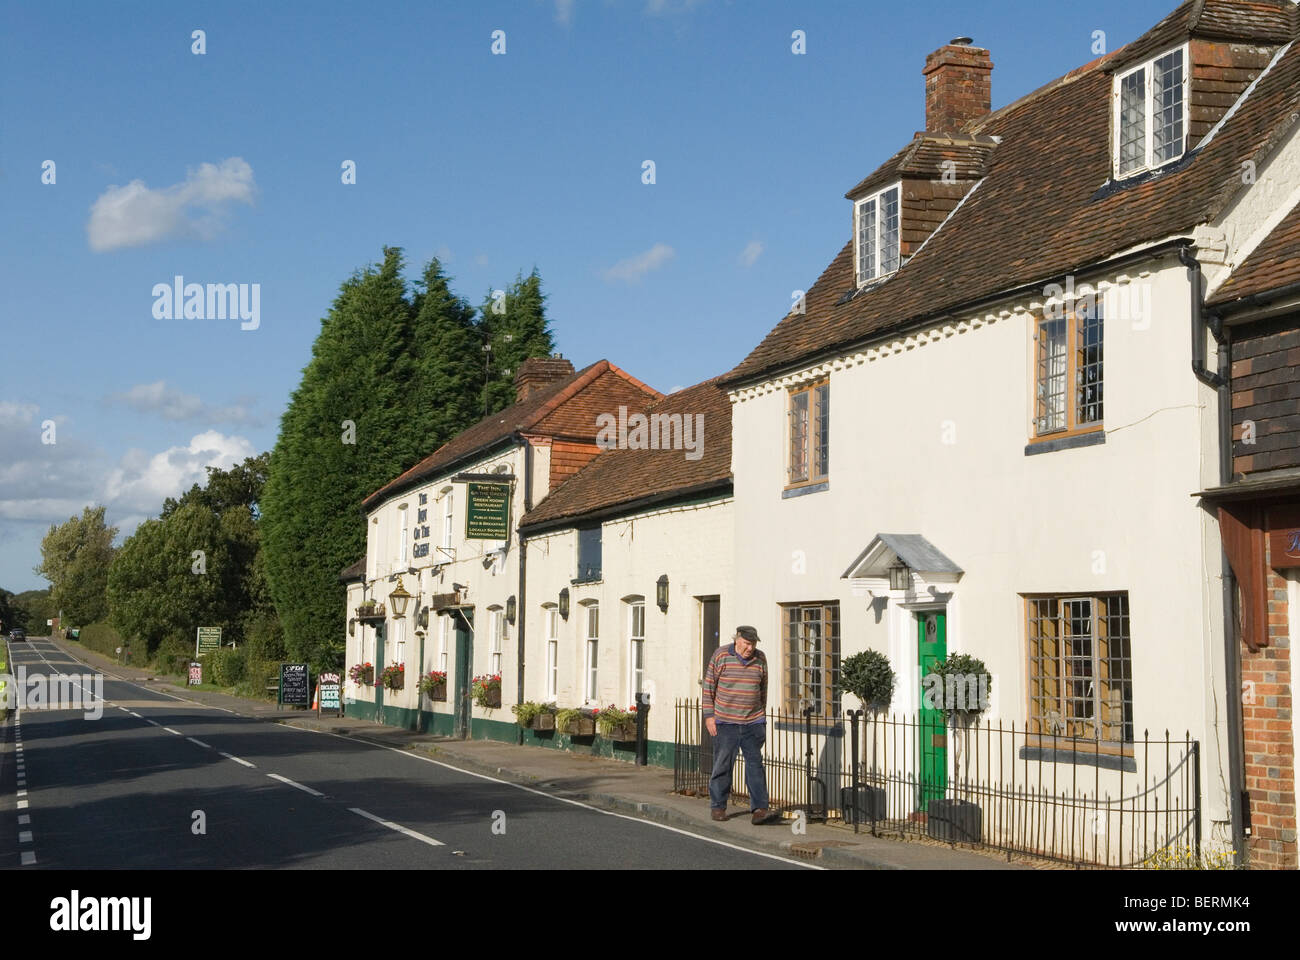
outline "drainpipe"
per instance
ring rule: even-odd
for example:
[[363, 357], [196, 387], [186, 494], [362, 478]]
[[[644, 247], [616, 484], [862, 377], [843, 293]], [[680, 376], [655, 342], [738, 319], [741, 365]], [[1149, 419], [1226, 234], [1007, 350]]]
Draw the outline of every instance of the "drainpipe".
[[[517, 625], [517, 689], [516, 704], [523, 702], [525, 683], [524, 673], [525, 665], [526, 613], [527, 609], [526, 596], [526, 536], [519, 531], [519, 557], [518, 600], [516, 605]], [[531, 510], [531, 496], [533, 461], [533, 452], [531, 442], [517, 433], [517, 438], [522, 442], [524, 453], [524, 514]], [[517, 731], [517, 743], [522, 746], [524, 742], [524, 730], [520, 726]]]
[[[1187, 247], [1179, 249], [1179, 260], [1191, 272], [1191, 296], [1192, 370], [1197, 379], [1216, 388], [1218, 415], [1219, 485], [1226, 485], [1232, 481], [1232, 458], [1230, 338], [1226, 335], [1221, 317], [1204, 310], [1201, 264]], [[1222, 593], [1227, 725], [1228, 730], [1230, 823], [1235, 862], [1239, 866], [1245, 864], [1244, 809], [1247, 798], [1245, 789], [1243, 716], [1241, 694], [1240, 644], [1238, 640], [1234, 613], [1237, 584], [1225, 550], [1221, 548]], [[1218, 346], [1218, 372], [1212, 372], [1205, 368], [1204, 329], [1209, 329]]]

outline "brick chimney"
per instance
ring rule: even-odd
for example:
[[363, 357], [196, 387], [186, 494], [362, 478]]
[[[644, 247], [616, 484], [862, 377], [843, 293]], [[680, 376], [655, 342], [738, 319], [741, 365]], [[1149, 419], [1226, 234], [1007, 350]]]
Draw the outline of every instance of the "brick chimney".
[[529, 358], [520, 365], [514, 379], [517, 393], [517, 402], [523, 401], [531, 394], [551, 383], [570, 376], [576, 372], [573, 364], [558, 353], [549, 358]]
[[991, 110], [991, 73], [993, 66], [988, 49], [973, 46], [971, 38], [959, 37], [927, 56], [924, 70], [926, 94], [926, 132], [955, 135], [966, 122], [987, 115]]

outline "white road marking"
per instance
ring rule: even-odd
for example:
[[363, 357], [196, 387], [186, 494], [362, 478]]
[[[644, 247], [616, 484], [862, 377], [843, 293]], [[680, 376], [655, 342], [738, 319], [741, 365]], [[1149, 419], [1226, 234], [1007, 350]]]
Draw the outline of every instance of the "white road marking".
[[741, 852], [813, 870], [825, 870], [829, 868], [795, 860], [705, 836], [683, 829], [629, 815], [602, 809], [570, 798], [560, 797], [550, 793], [462, 768], [408, 751], [360, 738], [315, 729], [282, 724], [287, 727], [305, 732], [316, 733], [365, 744], [394, 752], [401, 755], [475, 777], [592, 811], [600, 814], [628, 820], [651, 827], [668, 831]]
[[36, 862], [36, 857], [34, 852], [30, 851], [24, 851], [22, 854], [22, 865], [34, 865]]
[[17, 797], [23, 797], [27, 796], [27, 790], [23, 789], [17, 791]]
[[161, 726], [158, 722], [148, 718], [144, 718], [146, 721], [148, 723], [155, 726]]
[[247, 767], [255, 768], [255, 764], [227, 753], [219, 751], [220, 755]]
[[211, 749], [210, 745], [196, 738], [192, 737], [186, 737], [186, 739], [204, 748]]
[[163, 727], [164, 730], [175, 735], [181, 736], [182, 734], [178, 731], [172, 728], [168, 727]]
[[33, 838], [32, 831], [20, 831], [18, 839], [20, 843], [31, 843]]
[[24, 799], [25, 800], [17, 800], [17, 809], [24, 809], [28, 808], [28, 801]]
[[134, 717], [143, 719], [140, 714], [139, 714], [134, 711], [128, 711], [130, 710], [126, 711], [132, 716]]
[[23, 814], [18, 816], [18, 823], [21, 825], [25, 825], [30, 824], [30, 814]]
[[348, 808], [349, 811], [409, 837], [433, 846], [444, 846], [442, 842], [396, 823], [378, 817], [359, 808]]
[[277, 774], [272, 773], [267, 775], [269, 777], [285, 784], [296, 788], [316, 797], [322, 797], [326, 795], [314, 789]]

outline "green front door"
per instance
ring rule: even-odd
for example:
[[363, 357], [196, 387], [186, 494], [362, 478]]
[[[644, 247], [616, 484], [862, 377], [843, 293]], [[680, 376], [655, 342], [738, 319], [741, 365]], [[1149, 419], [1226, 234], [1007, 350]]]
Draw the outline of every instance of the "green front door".
[[386, 621], [380, 621], [375, 628], [375, 643], [374, 680], [375, 702], [376, 713], [375, 722], [383, 723], [384, 688], [379, 678], [385, 663], [385, 645]]
[[933, 664], [946, 658], [946, 616], [943, 611], [917, 613], [918, 635], [918, 660], [921, 683], [920, 709], [918, 713], [919, 779], [917, 810], [926, 811], [930, 800], [942, 798], [945, 792], [946, 780], [946, 727], [943, 711], [927, 706], [927, 691], [935, 690], [930, 699], [937, 699], [939, 688], [924, 681]]
[[461, 609], [453, 612], [452, 616], [455, 629], [455, 643], [456, 653], [454, 673], [454, 736], [465, 740], [470, 735], [472, 708], [473, 635], [472, 631], [473, 613], [472, 609]]

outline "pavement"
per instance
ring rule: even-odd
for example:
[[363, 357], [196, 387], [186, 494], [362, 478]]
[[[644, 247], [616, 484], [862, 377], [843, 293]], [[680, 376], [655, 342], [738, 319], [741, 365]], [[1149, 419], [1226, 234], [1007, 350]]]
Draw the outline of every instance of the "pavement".
[[746, 807], [732, 806], [728, 822], [712, 821], [707, 797], [690, 797], [673, 793], [673, 770], [549, 749], [482, 740], [464, 740], [419, 733], [348, 717], [319, 717], [308, 711], [182, 686], [178, 678], [159, 677], [146, 670], [117, 663], [71, 641], [56, 641], [56, 646], [105, 674], [197, 703], [230, 711], [240, 716], [326, 733], [391, 749], [417, 751], [449, 766], [526, 786], [546, 794], [686, 830], [699, 835], [835, 869], [907, 870], [1032, 869], [1040, 864], [1020, 857], [1010, 863], [1004, 854], [934, 842], [877, 837], [837, 824], [805, 823], [802, 833], [795, 833], [793, 820], [753, 825]]

